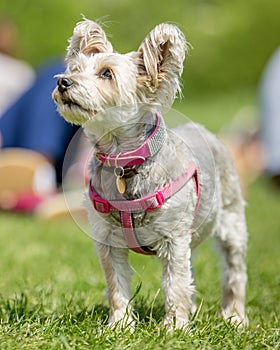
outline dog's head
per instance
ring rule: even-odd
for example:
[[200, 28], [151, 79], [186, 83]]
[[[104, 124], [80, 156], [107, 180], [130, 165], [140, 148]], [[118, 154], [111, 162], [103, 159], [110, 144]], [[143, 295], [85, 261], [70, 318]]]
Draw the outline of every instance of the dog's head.
[[68, 121], [75, 124], [83, 124], [87, 121], [94, 119], [96, 114], [112, 107], [139, 104], [153, 106], [157, 105], [161, 108], [170, 108], [177, 94], [180, 90], [180, 77], [182, 73], [187, 45], [184, 35], [175, 25], [163, 23], [157, 26], [152, 30], [139, 47], [138, 51], [125, 54], [116, 53], [101, 27], [95, 22], [85, 19], [77, 24], [69, 41], [66, 58], [66, 70], [64, 74], [58, 75], [58, 84], [53, 93], [53, 97], [58, 107], [60, 114]]

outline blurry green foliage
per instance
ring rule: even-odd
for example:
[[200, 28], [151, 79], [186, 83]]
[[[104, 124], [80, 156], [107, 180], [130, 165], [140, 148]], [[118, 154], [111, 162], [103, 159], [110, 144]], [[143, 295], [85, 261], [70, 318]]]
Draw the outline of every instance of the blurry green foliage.
[[92, 19], [101, 19], [106, 25], [105, 29], [117, 51], [124, 52], [136, 49], [147, 33], [158, 23], [166, 21], [178, 24], [183, 31], [194, 48], [187, 62], [184, 78], [187, 91], [204, 91], [257, 85], [261, 72], [269, 56], [280, 43], [280, 0], [175, 0], [171, 1], [151, 0], [41, 0], [0, 0], [0, 15], [5, 14], [13, 18], [18, 26], [21, 39], [20, 57], [36, 65], [51, 56], [63, 54], [75, 23], [81, 19], [81, 13]]

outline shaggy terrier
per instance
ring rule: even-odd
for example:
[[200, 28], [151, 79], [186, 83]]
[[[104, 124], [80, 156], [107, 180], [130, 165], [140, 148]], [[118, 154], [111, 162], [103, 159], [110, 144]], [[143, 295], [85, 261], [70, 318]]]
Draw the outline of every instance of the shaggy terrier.
[[209, 235], [216, 239], [224, 259], [222, 291], [222, 315], [236, 325], [246, 325], [245, 304], [246, 270], [245, 259], [247, 243], [247, 232], [243, 201], [237, 176], [228, 152], [216, 137], [199, 125], [189, 122], [174, 130], [167, 128], [161, 114], [170, 109], [181, 87], [180, 79], [188, 46], [184, 35], [175, 25], [164, 23], [155, 27], [144, 40], [137, 51], [121, 54], [114, 51], [103, 30], [96, 22], [85, 19], [77, 24], [70, 39], [66, 57], [66, 71], [58, 76], [57, 86], [52, 95], [59, 112], [69, 122], [82, 125], [95, 153], [90, 165], [90, 182], [86, 202], [94, 240], [106, 280], [110, 309], [109, 324], [132, 325], [133, 321], [130, 286], [131, 270], [128, 261], [129, 250], [148, 255], [156, 255], [162, 264], [162, 288], [164, 293], [166, 314], [163, 324], [170, 328], [182, 328], [188, 324], [190, 311], [195, 309], [194, 296], [194, 282], [191, 265], [191, 254], [194, 248]]

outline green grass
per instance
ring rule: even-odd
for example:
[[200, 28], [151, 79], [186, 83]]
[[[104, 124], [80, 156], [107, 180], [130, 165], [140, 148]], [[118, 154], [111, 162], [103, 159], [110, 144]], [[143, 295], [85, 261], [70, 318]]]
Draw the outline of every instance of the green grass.
[[[161, 269], [156, 259], [141, 256], [131, 253], [131, 262], [134, 268], [133, 289], [135, 293], [135, 307], [138, 320], [135, 332], [112, 330], [107, 328], [108, 305], [104, 297], [105, 282], [91, 240], [70, 221], [42, 222], [35, 218], [10, 214], [0, 213], [0, 265], [1, 269], [0, 288], [0, 349], [162, 349], [279, 349], [279, 319], [280, 311], [279, 302], [280, 278], [279, 237], [280, 228], [279, 207], [280, 192], [276, 192], [265, 179], [261, 178], [249, 187], [247, 213], [250, 235], [248, 255], [248, 276], [247, 311], [251, 326], [244, 330], [238, 330], [223, 321], [219, 315], [220, 291], [219, 260], [210, 240], [206, 242], [199, 248], [194, 260], [197, 278], [197, 298], [199, 310], [192, 319], [187, 333], [177, 331], [168, 334], [160, 325], [164, 312], [160, 283]], [[226, 110], [226, 101], [231, 102], [229, 109], [233, 111], [238, 108], [238, 94], [233, 96], [220, 96], [212, 100], [207, 97], [202, 109], [194, 103], [191, 107], [195, 114], [202, 110], [221, 111]], [[253, 95], [248, 93], [246, 103], [253, 100]], [[219, 122], [213, 119], [213, 130]]]

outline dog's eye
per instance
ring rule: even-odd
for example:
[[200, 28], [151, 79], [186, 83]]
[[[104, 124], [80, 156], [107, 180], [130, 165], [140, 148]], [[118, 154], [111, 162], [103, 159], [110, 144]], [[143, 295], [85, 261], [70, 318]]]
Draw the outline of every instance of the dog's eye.
[[110, 69], [107, 68], [103, 70], [99, 75], [100, 78], [105, 79], [111, 80], [112, 78], [112, 74], [110, 70]]

